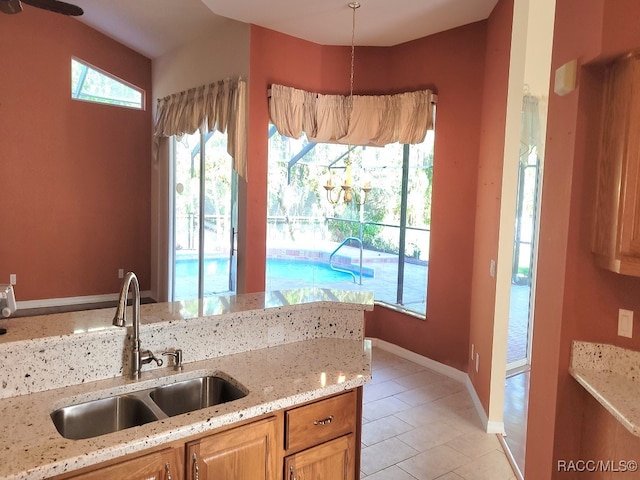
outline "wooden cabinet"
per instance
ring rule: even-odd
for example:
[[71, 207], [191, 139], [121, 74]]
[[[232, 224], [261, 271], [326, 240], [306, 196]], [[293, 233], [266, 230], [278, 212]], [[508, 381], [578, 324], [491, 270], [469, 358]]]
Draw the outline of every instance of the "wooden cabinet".
[[640, 276], [640, 57], [628, 55], [613, 62], [606, 67], [602, 114], [601, 138], [598, 165], [597, 187], [594, 228], [592, 238], [592, 249], [595, 261], [599, 266], [615, 272], [629, 275]]
[[85, 473], [73, 476], [73, 480], [120, 480], [124, 479], [133, 480], [183, 480], [184, 466], [183, 462], [184, 452], [184, 448], [168, 448], [163, 450], [101, 468]]
[[137, 480], [354, 480], [358, 478], [360, 455], [362, 399], [362, 387], [285, 411], [279, 411], [264, 419], [204, 435], [186, 443], [176, 442], [141, 456], [116, 459], [78, 474], [68, 473], [55, 478], [59, 480], [118, 480], [122, 479]]
[[279, 470], [277, 465], [276, 434], [277, 418], [271, 418], [207, 437], [187, 444], [186, 456], [188, 461], [186, 480], [276, 480]]
[[285, 445], [284, 480], [313, 480], [320, 479], [343, 480], [355, 480], [359, 471], [359, 450], [355, 447], [360, 444], [361, 406], [361, 390], [354, 390], [343, 394], [290, 410], [285, 413]]
[[355, 480], [355, 443], [353, 433], [311, 448], [285, 458], [285, 480], [314, 480], [318, 479], [337, 480]]

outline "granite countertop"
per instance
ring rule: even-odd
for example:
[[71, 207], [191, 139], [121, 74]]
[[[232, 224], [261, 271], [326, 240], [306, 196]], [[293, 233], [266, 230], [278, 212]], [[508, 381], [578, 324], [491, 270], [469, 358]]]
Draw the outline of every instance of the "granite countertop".
[[[130, 367], [131, 327], [121, 328], [112, 326], [113, 308], [2, 320], [0, 325], [8, 330], [0, 339], [0, 479], [41, 479], [97, 464], [107, 460], [204, 433], [216, 428], [252, 418], [363, 385], [371, 379], [371, 346], [364, 338], [364, 311], [373, 309], [373, 294], [364, 292], [312, 288], [296, 290], [212, 297], [201, 300], [141, 305], [140, 332], [142, 347], [157, 353], [173, 348], [182, 348], [184, 357], [184, 370], [175, 373], [172, 368], [145, 365], [140, 380], [132, 380], [124, 375]], [[62, 407], [198, 377], [217, 374], [229, 378], [249, 394], [238, 400], [89, 439], [77, 440], [64, 439], [57, 431], [50, 417], [51, 412]]]
[[[135, 381], [120, 377], [8, 398], [0, 400], [0, 477], [4, 479], [39, 479], [59, 474], [212, 430], [218, 427], [231, 424], [363, 385], [371, 379], [371, 347], [369, 341], [331, 338], [317, 338], [185, 364], [182, 372], [175, 372], [170, 368], [161, 368], [144, 372], [141, 379]], [[231, 377], [250, 393], [239, 400], [85, 440], [68, 440], [59, 435], [50, 418], [50, 411], [67, 405], [215, 373]]]
[[[218, 295], [199, 300], [190, 300], [162, 303], [141, 304], [141, 323], [148, 326], [157, 323], [196, 320], [203, 317], [222, 317], [240, 313], [257, 312], [287, 308], [307, 309], [316, 308], [323, 305], [339, 305], [340, 309], [373, 310], [373, 294], [369, 292], [342, 290], [312, 287], [308, 288], [234, 295]], [[0, 336], [0, 346], [4, 343], [24, 341], [31, 342], [35, 339], [48, 339], [91, 332], [92, 333], [114, 330], [112, 323], [115, 307], [94, 310], [69, 312], [32, 317], [21, 317], [4, 319], [0, 317], [0, 326], [7, 328], [7, 334]]]
[[572, 345], [572, 357], [569, 371], [572, 376], [629, 431], [636, 436], [640, 436], [640, 372], [640, 352], [622, 348], [611, 345], [574, 341]]

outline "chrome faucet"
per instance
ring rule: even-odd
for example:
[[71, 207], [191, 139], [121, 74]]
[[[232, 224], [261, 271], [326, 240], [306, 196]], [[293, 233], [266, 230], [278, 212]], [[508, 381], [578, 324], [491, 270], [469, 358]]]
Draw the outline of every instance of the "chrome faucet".
[[158, 366], [162, 366], [163, 362], [162, 358], [156, 358], [150, 350], [141, 350], [140, 329], [140, 298], [139, 283], [136, 275], [132, 272], [128, 272], [124, 278], [115, 315], [113, 321], [113, 325], [120, 327], [125, 327], [126, 321], [126, 311], [129, 288], [133, 285], [133, 295], [132, 299], [133, 309], [133, 332], [131, 360], [131, 378], [138, 379], [140, 375], [141, 366], [148, 363], [155, 361]]

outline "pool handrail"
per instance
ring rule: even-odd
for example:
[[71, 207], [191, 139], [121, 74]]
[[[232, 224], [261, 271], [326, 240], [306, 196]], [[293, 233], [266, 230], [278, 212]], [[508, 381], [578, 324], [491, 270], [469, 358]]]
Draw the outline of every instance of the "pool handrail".
[[363, 265], [363, 244], [361, 239], [357, 237], [348, 237], [329, 255], [329, 266], [332, 270], [350, 274], [353, 278], [354, 283], [356, 283], [356, 276], [353, 271], [334, 266], [332, 262], [333, 258], [340, 249], [348, 242], [352, 241], [356, 241], [359, 245], [360, 254], [359, 271], [359, 285], [362, 285]]

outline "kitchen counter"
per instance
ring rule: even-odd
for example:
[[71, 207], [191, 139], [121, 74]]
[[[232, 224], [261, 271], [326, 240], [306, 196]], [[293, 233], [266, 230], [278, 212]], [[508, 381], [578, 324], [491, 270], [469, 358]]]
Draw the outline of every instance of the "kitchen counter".
[[572, 345], [572, 352], [571, 365], [569, 371], [574, 378], [629, 431], [636, 436], [640, 436], [640, 397], [638, 393], [640, 389], [640, 352], [622, 348], [611, 345], [574, 341]]
[[[141, 305], [141, 323], [148, 325], [157, 323], [195, 320], [202, 317], [222, 317], [233, 314], [256, 313], [290, 307], [301, 309], [316, 308], [323, 305], [340, 304], [340, 309], [373, 310], [373, 293], [365, 292], [319, 288], [304, 288], [298, 289], [235, 295], [222, 295], [210, 297], [200, 300], [192, 300], [162, 303], [153, 303]], [[96, 309], [29, 317], [0, 319], [0, 326], [7, 328], [7, 334], [0, 336], [0, 347], [8, 342], [31, 341], [38, 339], [48, 339], [89, 332], [113, 331], [112, 323], [115, 308]]]
[[[364, 311], [373, 308], [372, 296], [356, 292], [342, 292], [307, 290], [218, 298], [206, 302], [142, 305], [141, 346], [157, 351], [171, 347], [183, 349], [185, 365], [180, 373], [169, 367], [144, 368], [140, 380], [131, 380], [121, 375], [126, 329], [110, 326], [113, 309], [17, 319], [2, 323], [9, 331], [0, 342], [2, 382], [0, 405], [0, 477], [8, 479], [40, 479], [96, 464], [106, 460], [140, 451], [363, 385], [371, 379], [371, 344], [363, 339]], [[68, 440], [59, 435], [50, 417], [51, 411], [64, 406], [211, 374], [230, 376], [249, 394], [238, 400], [86, 440]], [[26, 330], [32, 330], [34, 338], [28, 339]], [[273, 297], [280, 300], [272, 307]], [[212, 311], [207, 304], [216, 305]]]

